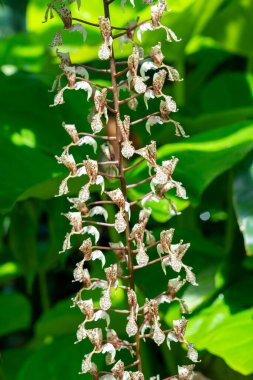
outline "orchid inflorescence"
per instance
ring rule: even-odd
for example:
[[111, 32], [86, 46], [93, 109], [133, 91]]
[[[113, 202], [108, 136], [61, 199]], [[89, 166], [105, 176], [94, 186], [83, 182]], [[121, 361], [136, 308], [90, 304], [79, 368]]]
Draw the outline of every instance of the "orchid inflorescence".
[[[198, 362], [198, 354], [193, 345], [186, 340], [185, 335], [187, 321], [183, 315], [179, 320], [174, 320], [170, 329], [164, 328], [165, 324], [160, 318], [159, 309], [162, 303], [178, 302], [182, 313], [187, 313], [187, 305], [176, 295], [187, 281], [196, 287], [196, 279], [191, 267], [184, 264], [182, 260], [190, 245], [182, 242], [173, 244], [174, 229], [162, 230], [158, 241], [148, 227], [152, 210], [148, 205], [150, 201], [158, 201], [165, 198], [168, 191], [174, 188], [178, 198], [187, 199], [186, 192], [182, 184], [172, 178], [178, 162], [175, 156], [158, 165], [156, 142], [152, 140], [146, 147], [136, 149], [130, 133], [134, 125], [144, 123], [149, 134], [154, 124], [173, 123], [176, 136], [188, 137], [180, 124], [171, 118], [171, 114], [177, 111], [177, 106], [172, 97], [163, 92], [166, 81], [181, 81], [178, 71], [165, 63], [161, 42], [157, 43], [145, 57], [141, 43], [142, 35], [147, 31], [165, 30], [167, 42], [179, 41], [174, 32], [162, 24], [162, 17], [168, 8], [165, 0], [143, 0], [144, 6], [151, 6], [151, 17], [147, 20], [129, 23], [126, 28], [119, 28], [111, 25], [109, 8], [115, 0], [102, 0], [104, 5], [104, 15], [100, 16], [97, 23], [92, 23], [78, 19], [79, 23], [75, 25], [69, 5], [76, 2], [79, 10], [82, 0], [53, 0], [48, 6], [45, 17], [45, 22], [57, 13], [64, 25], [64, 29], [56, 33], [51, 46], [63, 45], [62, 36], [63, 30], [80, 32], [85, 40], [88, 35], [82, 24], [87, 24], [99, 29], [102, 41], [98, 51], [98, 59], [110, 62], [109, 68], [100, 69], [78, 64], [72, 64], [70, 54], [56, 50], [62, 72], [56, 79], [52, 90], [58, 89], [52, 106], [63, 104], [65, 90], [77, 90], [86, 91], [93, 104], [89, 118], [91, 132], [79, 132], [75, 124], [63, 123], [63, 127], [71, 139], [70, 143], [56, 159], [68, 169], [69, 173], [59, 186], [59, 196], [69, 194], [72, 179], [81, 178], [83, 181], [76, 196], [67, 198], [71, 205], [69, 212], [63, 214], [69, 221], [72, 230], [65, 235], [62, 252], [71, 249], [75, 235], [81, 236], [82, 242], [79, 248], [82, 258], [76, 265], [73, 273], [74, 281], [82, 283], [82, 287], [73, 299], [73, 307], [78, 307], [84, 316], [84, 321], [78, 326], [76, 343], [87, 339], [94, 348], [83, 357], [80, 374], [89, 374], [95, 379], [144, 379], [145, 368], [142, 367], [141, 342], [151, 338], [158, 346], [166, 341], [169, 349], [171, 342], [182, 342], [187, 348], [187, 357], [194, 363]], [[139, 296], [139, 290], [135, 281], [135, 271], [160, 263], [165, 275], [168, 267], [178, 274], [175, 278], [168, 279], [167, 289], [153, 298], [144, 298]], [[160, 110], [133, 122], [129, 115], [121, 116], [121, 105], [127, 104], [131, 112], [137, 109], [140, 96], [144, 100], [147, 110], [150, 99], [160, 100]], [[116, 63], [113, 46], [116, 39], [120, 39], [120, 44], [132, 43], [132, 52], [126, 61]], [[127, 184], [127, 175], [144, 162], [147, 164], [149, 176], [138, 183]], [[82, 147], [89, 144], [94, 150], [94, 158], [87, 156], [81, 163], [77, 163], [75, 157], [71, 151], [72, 147]], [[194, 364], [178, 366], [178, 373], [166, 379], [191, 380], [194, 375]], [[130, 203], [128, 199], [128, 191], [132, 188], [150, 182], [150, 192]], [[125, 336], [121, 338], [111, 324], [111, 312], [125, 318]], [[111, 85], [107, 86], [91, 81], [88, 73], [93, 70], [98, 71], [102, 75], [110, 75]], [[113, 308], [117, 288], [125, 293], [127, 310]], [[102, 266], [101, 278], [92, 278], [90, 271], [90, 261], [95, 261], [101, 271]], [[97, 365], [95, 356], [100, 354], [105, 355], [105, 364], [107, 371]], [[119, 357], [122, 349], [129, 351], [130, 363], [124, 363]], [[97, 245], [101, 234], [104, 243], [106, 227], [117, 232], [105, 237], [107, 244]], [[86, 290], [99, 292], [99, 299], [85, 297]], [[131, 223], [131, 210], [140, 209], [136, 223]], [[91, 202], [92, 198], [97, 185], [101, 193], [101, 199]], [[107, 134], [106, 128], [112, 122], [115, 127], [115, 135]], [[107, 327], [89, 327], [101, 319], [105, 321]], [[128, 91], [129, 98], [120, 99], [121, 90]], [[102, 160], [98, 161], [95, 156], [100, 147]], [[108, 236], [118, 236], [116, 241], [110, 242]], [[126, 65], [122, 71], [116, 70], [119, 65]], [[135, 162], [126, 166], [127, 160], [135, 160]], [[125, 79], [118, 82], [117, 78], [124, 75]], [[151, 78], [147, 74], [150, 70], [154, 73]], [[128, 0], [122, 0], [122, 9]], [[171, 213], [175, 211], [176, 206], [172, 205]], [[151, 379], [160, 379], [158, 374]], [[157, 251], [156, 258], [150, 258]], [[103, 221], [94, 219], [101, 216]], [[111, 214], [114, 208], [115, 214], [113, 218]], [[183, 268], [185, 274], [179, 275]], [[62, 81], [68, 84], [62, 87]], [[115, 35], [115, 30], [122, 31]], [[134, 6], [134, 0], [129, 1]]]

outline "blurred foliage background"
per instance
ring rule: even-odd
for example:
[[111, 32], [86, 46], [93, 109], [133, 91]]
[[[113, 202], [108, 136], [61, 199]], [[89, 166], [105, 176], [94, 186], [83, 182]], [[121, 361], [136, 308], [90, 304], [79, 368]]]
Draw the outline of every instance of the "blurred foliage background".
[[[188, 192], [189, 201], [177, 203], [182, 215], [170, 219], [166, 200], [155, 206], [151, 225], [156, 233], [170, 226], [176, 227], [176, 236], [192, 243], [187, 259], [197, 274], [199, 287], [187, 287], [182, 295], [192, 311], [189, 317], [188, 339], [199, 349], [202, 361], [196, 368], [207, 378], [215, 380], [232, 380], [253, 379], [253, 325], [252, 321], [253, 253], [253, 107], [252, 103], [253, 85], [253, 2], [249, 0], [169, 0], [169, 6], [174, 11], [166, 15], [164, 23], [173, 29], [183, 41], [167, 45], [163, 35], [146, 33], [143, 37], [145, 49], [152, 47], [157, 39], [162, 41], [167, 63], [177, 68], [185, 80], [170, 87], [169, 91], [178, 103], [180, 111], [176, 116], [191, 138], [186, 140], [176, 138], [171, 127], [156, 125], [154, 135], [159, 145], [164, 145], [158, 149], [160, 160], [174, 155], [181, 159], [176, 171], [176, 178], [183, 182]], [[59, 70], [55, 52], [49, 46], [54, 34], [61, 26], [57, 17], [43, 25], [46, 0], [1, 0], [0, 5], [0, 84], [1, 91], [0, 116], [1, 177], [0, 198], [0, 310], [1, 380], [76, 380], [87, 342], [74, 345], [76, 329], [82, 318], [78, 310], [70, 309], [70, 298], [80, 286], [72, 283], [72, 271], [77, 260], [76, 252], [62, 256], [57, 255], [68, 227], [60, 213], [67, 210], [66, 200], [53, 197], [65, 172], [57, 164], [54, 157], [68, 140], [61, 126], [62, 121], [77, 124], [80, 128], [88, 128], [86, 120], [89, 106], [84, 95], [78, 92], [66, 94], [66, 104], [53, 108], [48, 107], [53, 101], [53, 94], [48, 92]], [[177, 364], [185, 363], [185, 351], [173, 345], [170, 353], [165, 346], [160, 352], [149, 342], [142, 348], [147, 376], [161, 372], [174, 374]], [[64, 49], [71, 52], [72, 61], [101, 67], [101, 62], [97, 61], [97, 51], [100, 40], [98, 32], [87, 27], [88, 37], [85, 46], [77, 33], [64, 34]], [[118, 1], [113, 6], [113, 24], [123, 26], [138, 15], [144, 18], [147, 12], [140, 0], [136, 0], [136, 8], [127, 5], [127, 12], [123, 14]], [[159, 266], [144, 276], [138, 271], [140, 292], [152, 285], [153, 294], [159, 293], [161, 270]], [[102, 12], [101, 1], [91, 2], [84, 0], [80, 15], [93, 22]], [[136, 142], [141, 146], [151, 139], [145, 130], [139, 126], [133, 132]], [[168, 324], [180, 314], [178, 308], [173, 305], [163, 314]], [[125, 45], [122, 51], [117, 50], [118, 57], [127, 57], [131, 46]], [[146, 113], [144, 105], [140, 104], [135, 114], [136, 119]], [[144, 186], [131, 194], [132, 199], [148, 190]], [[135, 172], [136, 179], [141, 176], [141, 168]], [[94, 73], [90, 79], [99, 80]], [[118, 303], [123, 302], [119, 295]]]

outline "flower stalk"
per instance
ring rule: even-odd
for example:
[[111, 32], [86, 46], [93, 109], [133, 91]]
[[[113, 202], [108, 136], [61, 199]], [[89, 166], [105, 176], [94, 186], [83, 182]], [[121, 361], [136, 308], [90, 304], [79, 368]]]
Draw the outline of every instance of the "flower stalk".
[[[166, 32], [167, 42], [179, 41], [173, 31], [161, 23], [163, 14], [168, 11], [166, 0], [158, 0], [156, 4], [149, 0], [144, 0], [144, 4], [151, 5], [151, 17], [147, 20], [131, 22], [126, 28], [111, 26], [110, 11], [113, 11], [114, 0], [103, 0], [104, 14], [99, 17], [98, 24], [73, 17], [68, 5], [76, 2], [80, 9], [81, 0], [54, 0], [49, 4], [45, 17], [45, 21], [52, 17], [52, 12], [56, 12], [63, 22], [64, 30], [80, 32], [85, 40], [87, 34], [81, 24], [85, 24], [99, 29], [101, 38], [98, 56], [102, 61], [109, 61], [109, 68], [98, 69], [85, 65], [73, 65], [69, 54], [56, 51], [63, 73], [57, 77], [53, 88], [59, 88], [52, 106], [64, 104], [64, 90], [80, 90], [87, 93], [87, 100], [92, 99], [93, 105], [88, 119], [92, 132], [83, 131], [79, 132], [75, 125], [63, 123], [63, 127], [72, 140], [63, 150], [62, 156], [56, 156], [57, 161], [68, 169], [69, 173], [61, 183], [58, 196], [70, 194], [69, 185], [74, 178], [83, 178], [83, 184], [74, 198], [68, 198], [71, 205], [69, 212], [63, 214], [69, 221], [71, 229], [66, 235], [61, 252], [70, 251], [75, 234], [81, 236], [83, 240], [79, 249], [82, 259], [77, 263], [73, 273], [74, 280], [83, 286], [73, 299], [73, 307], [78, 307], [84, 316], [84, 320], [78, 327], [76, 344], [87, 338], [93, 346], [92, 352], [85, 353], [80, 374], [89, 373], [93, 379], [144, 380], [146, 371], [142, 364], [141, 344], [147, 338], [151, 339], [159, 346], [166, 341], [169, 349], [171, 342], [179, 342], [187, 347], [187, 357], [195, 364], [198, 360], [198, 355], [193, 345], [185, 339], [187, 321], [183, 315], [181, 319], [172, 321], [170, 329], [161, 319], [159, 309], [161, 303], [179, 302], [182, 314], [188, 313], [187, 304], [176, 295], [186, 282], [197, 285], [192, 268], [181, 262], [190, 245], [181, 242], [173, 243], [174, 229], [162, 230], [159, 237], [147, 228], [153, 211], [148, 205], [150, 201], [158, 202], [167, 197], [167, 193], [174, 188], [178, 198], [187, 199], [186, 192], [182, 184], [172, 178], [178, 162], [174, 156], [158, 165], [156, 141], [152, 140], [148, 145], [137, 149], [131, 139], [131, 127], [137, 124], [145, 126], [149, 134], [153, 125], [169, 123], [174, 125], [176, 136], [188, 137], [179, 123], [170, 118], [171, 113], [177, 112], [176, 102], [164, 90], [166, 81], [176, 81], [180, 80], [177, 70], [165, 64], [160, 41], [152, 48], [149, 54], [145, 55], [140, 43], [143, 33], [160, 29]], [[135, 278], [135, 271], [159, 264], [166, 276], [168, 266], [179, 276], [169, 279], [167, 288], [150, 300], [145, 294], [145, 301], [140, 305], [139, 287]], [[132, 122], [129, 115], [121, 115], [121, 105], [128, 105], [130, 114], [135, 111], [142, 97], [148, 110], [148, 102], [155, 98], [160, 101], [159, 110]], [[119, 38], [121, 44], [131, 43], [133, 47], [132, 52], [127, 61], [116, 61], [114, 51], [114, 42]], [[79, 147], [84, 150], [85, 145], [92, 146], [94, 153], [92, 158], [88, 157], [78, 164], [71, 152], [73, 147]], [[119, 317], [125, 318], [125, 336], [121, 338], [111, 326], [110, 313], [116, 313]], [[192, 380], [194, 365], [180, 365], [178, 373], [166, 379]], [[127, 183], [128, 175], [133, 173], [138, 166], [146, 163], [149, 175], [135, 182]], [[110, 75], [111, 85], [104, 86], [89, 79], [89, 71]], [[149, 183], [150, 191], [129, 203], [128, 196], [130, 190]], [[126, 307], [121, 309], [114, 306], [114, 295], [117, 288], [125, 293]], [[102, 266], [103, 276], [91, 276], [88, 263], [95, 261], [94, 266]], [[129, 363], [124, 364], [120, 357], [121, 349], [128, 350], [132, 357]], [[86, 290], [100, 289], [100, 298], [85, 298]], [[97, 353], [105, 356], [105, 368], [98, 368], [96, 361]], [[52, 45], [58, 46], [63, 44], [60, 30], [54, 38]], [[96, 322], [101, 319], [105, 321], [106, 328], [90, 327], [90, 323]], [[93, 199], [93, 190], [98, 187], [103, 195], [103, 199]], [[110, 230], [114, 230], [119, 239], [113, 242], [108, 240]], [[133, 223], [131, 219], [131, 211], [135, 210], [139, 209], [138, 220]], [[108, 129], [111, 122], [115, 133], [102, 134], [104, 130]], [[114, 207], [115, 215], [108, 214], [107, 206]], [[122, 100], [120, 90], [128, 91], [128, 96]], [[98, 146], [102, 152], [100, 162], [97, 158]], [[68, 85], [62, 87], [61, 82], [65, 76]], [[127, 65], [120, 71], [116, 71], [119, 65]], [[118, 83], [117, 79], [126, 74], [125, 79]], [[175, 208], [171, 201], [171, 212], [175, 214]], [[103, 235], [102, 243], [98, 243], [102, 231]], [[158, 374], [150, 379], [160, 379]], [[123, 31], [113, 35], [114, 30]], [[127, 0], [122, 0], [123, 8]], [[137, 155], [137, 162], [132, 161]], [[147, 86], [148, 79], [152, 84]], [[77, 20], [80, 24], [72, 24]], [[134, 6], [134, 0], [129, 1]], [[184, 274], [181, 279], [181, 270]]]
[[[127, 187], [124, 169], [123, 155], [120, 153], [122, 142], [122, 135], [119, 121], [121, 117], [120, 112], [120, 105], [121, 103], [118, 96], [118, 87], [116, 79], [116, 74], [117, 76], [114, 54], [114, 50], [112, 46], [110, 61], [111, 80], [113, 91], [114, 108], [117, 114], [116, 121], [116, 137], [118, 146], [119, 158], [118, 156], [119, 166], [118, 164], [119, 169], [121, 189], [125, 202], [127, 202]], [[133, 258], [130, 237], [129, 214], [125, 212], [125, 220], [126, 226], [125, 231], [125, 235], [127, 250], [128, 263], [129, 281], [130, 289], [135, 290], [134, 271]], [[142, 371], [141, 359], [140, 350], [140, 343], [139, 332], [137, 329], [135, 336], [137, 365], [140, 372]], [[107, 0], [103, 0], [104, 4], [104, 16], [110, 20], [110, 15], [109, 6]]]

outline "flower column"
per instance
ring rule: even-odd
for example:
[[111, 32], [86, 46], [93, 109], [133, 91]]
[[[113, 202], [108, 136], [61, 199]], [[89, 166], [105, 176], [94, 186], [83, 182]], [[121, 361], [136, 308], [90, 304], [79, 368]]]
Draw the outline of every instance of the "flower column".
[[[112, 45], [111, 50], [110, 65], [112, 86], [113, 90], [114, 108], [116, 112], [116, 119], [115, 117], [116, 125], [116, 140], [118, 144], [118, 154], [119, 168], [121, 187], [122, 192], [126, 203], [127, 201], [127, 190], [124, 169], [123, 157], [121, 152], [122, 144], [122, 137], [120, 121], [120, 110], [118, 92], [118, 88], [116, 78], [116, 69], [113, 46]], [[130, 286], [134, 293], [135, 291], [135, 286], [133, 264], [133, 259], [132, 254], [130, 233], [129, 218], [128, 211], [125, 214], [126, 227], [125, 231], [127, 251], [128, 255], [128, 265]], [[135, 335], [136, 347], [136, 356], [138, 363], [138, 370], [142, 372], [140, 349], [140, 343], [139, 332], [138, 328]], [[104, 12], [105, 16], [110, 22], [110, 18], [109, 5], [107, 0], [103, 0], [104, 4]]]

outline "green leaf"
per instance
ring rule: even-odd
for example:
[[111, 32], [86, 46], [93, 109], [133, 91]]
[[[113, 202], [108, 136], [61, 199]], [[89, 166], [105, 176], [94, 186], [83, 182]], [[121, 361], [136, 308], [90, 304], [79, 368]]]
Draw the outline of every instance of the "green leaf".
[[193, 40], [195, 36], [201, 35], [206, 26], [211, 19], [214, 19], [218, 8], [224, 3], [224, 0], [216, 0], [207, 3], [205, 0], [188, 0], [180, 2], [182, 3], [180, 5], [177, 1], [170, 3], [170, 8], [173, 11], [163, 16], [162, 23], [172, 29], [178, 37], [182, 39], [179, 43], [167, 44], [166, 45], [164, 31], [154, 32], [147, 32], [143, 39], [146, 45], [150, 46], [154, 46], [158, 40], [164, 41], [163, 46], [163, 51], [174, 61], [179, 61], [184, 59], [187, 45]]
[[36, 337], [40, 339], [44, 339], [48, 337], [55, 337], [73, 333], [73, 338], [78, 326], [81, 322], [83, 320], [83, 316], [78, 308], [70, 308], [71, 303], [70, 299], [58, 302], [50, 311], [43, 314], [36, 324], [35, 329], [36, 333]]
[[18, 203], [12, 213], [10, 231], [10, 244], [12, 252], [23, 274], [26, 276], [28, 288], [30, 290], [39, 265], [38, 254], [38, 244], [37, 240], [38, 228], [38, 210], [36, 209], [33, 201], [27, 201], [22, 203]]
[[[53, 197], [56, 193], [62, 175], [68, 173], [55, 160], [54, 155], [61, 152], [62, 148], [70, 141], [67, 135], [61, 126], [63, 121], [71, 123], [74, 119], [79, 129], [84, 127], [88, 109], [84, 95], [79, 91], [66, 95], [66, 104], [58, 107], [49, 108], [53, 100], [53, 95], [48, 93], [52, 76], [34, 76], [30, 74], [18, 73], [10, 77], [0, 75], [0, 83], [4, 96], [1, 104], [2, 108], [0, 126], [0, 144], [3, 160], [1, 160], [0, 168], [2, 177], [2, 185], [0, 191], [0, 210], [4, 212], [9, 210], [18, 199], [22, 200], [32, 197], [45, 199]], [[15, 113], [13, 113], [13, 103], [15, 103]]]
[[252, 361], [253, 349], [253, 325], [252, 321], [253, 315], [253, 308], [231, 316], [228, 320], [224, 321], [224, 325], [216, 328], [209, 336], [210, 342], [208, 346], [208, 351], [224, 358], [228, 365], [242, 374], [247, 375], [253, 373], [253, 365]]
[[203, 89], [200, 93], [199, 101], [201, 105], [202, 109], [204, 113], [217, 112], [223, 112], [227, 110], [237, 110], [248, 107], [252, 107], [253, 95], [253, 75], [241, 72], [223, 72], [222, 74], [215, 76], [212, 80], [207, 82]]
[[197, 280], [199, 287], [188, 286], [182, 297], [191, 311], [192, 311], [199, 306], [210, 299], [216, 292], [215, 273], [217, 268], [213, 266], [212, 268], [211, 266], [197, 274]]
[[[215, 178], [242, 160], [245, 155], [253, 148], [253, 142], [251, 137], [253, 132], [253, 122], [243, 122], [237, 124], [228, 126], [224, 128], [220, 128], [200, 134], [182, 142], [173, 144], [167, 144], [158, 149], [158, 158], [160, 162], [175, 156], [179, 158], [179, 162], [175, 170], [174, 179], [181, 181], [186, 188], [191, 204], [196, 205], [199, 201], [202, 193]], [[143, 178], [146, 174], [146, 163], [140, 165], [131, 172], [131, 183], [138, 182], [137, 178]], [[138, 187], [138, 197], [142, 196], [149, 191], [148, 186], [146, 185], [140, 191]], [[132, 191], [128, 193], [131, 200], [136, 199], [136, 192]], [[167, 221], [162, 210], [161, 215], [162, 221]], [[158, 209], [156, 215], [156, 220], [159, 220]], [[188, 204], [183, 204], [181, 209], [185, 208]], [[168, 213], [167, 220], [171, 217]], [[174, 202], [175, 197], [172, 197]]]
[[[171, 206], [172, 201], [178, 212], [179, 210], [180, 212], [189, 206], [189, 201], [176, 198], [173, 194], [170, 197], [171, 202], [166, 199], [159, 200], [158, 202], [154, 201], [150, 201], [146, 203], [146, 207], [151, 207], [152, 209], [152, 218], [157, 221], [161, 223], [164, 223], [168, 221], [174, 214], [170, 212]], [[135, 200], [141, 198], [144, 194], [149, 192], [150, 191], [147, 186], [143, 187], [142, 186], [142, 190], [130, 189], [128, 193], [128, 196], [130, 200]], [[136, 177], [136, 182], [138, 182], [137, 178]], [[137, 177], [140, 178], [140, 175]], [[131, 174], [131, 178], [133, 178], [132, 176]]]
[[13, 293], [4, 293], [0, 295], [0, 307], [1, 311], [0, 316], [0, 336], [8, 334], [21, 330], [26, 329], [30, 326], [31, 320], [31, 307], [29, 301], [20, 293], [15, 292]]
[[[32, 75], [24, 74], [17, 74], [7, 78], [0, 74], [0, 81], [2, 89], [5, 95], [2, 100], [1, 135], [1, 148], [2, 154], [5, 159], [1, 161], [1, 171], [3, 178], [0, 192], [1, 196], [0, 209], [4, 211], [8, 210], [13, 204], [27, 189], [47, 180], [52, 177], [61, 172], [55, 164], [50, 144], [52, 140], [57, 141], [56, 132], [50, 127], [56, 125], [59, 132], [59, 136], [58, 141], [63, 142], [62, 134], [60, 129], [61, 121], [59, 110], [51, 111], [48, 106], [50, 103], [50, 98], [47, 92], [47, 86], [37, 76], [36, 80]], [[15, 102], [15, 113], [12, 112], [12, 102]], [[46, 125], [50, 125], [49, 129]]]
[[241, 164], [237, 169], [234, 181], [234, 198], [235, 208], [238, 219], [239, 226], [244, 238], [244, 242], [247, 255], [253, 256], [253, 205], [252, 201], [253, 193], [253, 173], [252, 154], [250, 154]]
[[212, 305], [204, 309], [197, 314], [190, 318], [187, 331], [187, 339], [195, 344], [197, 349], [201, 350], [205, 349], [215, 355], [219, 356], [224, 359], [229, 366], [242, 374], [247, 375], [253, 372], [253, 364], [252, 360], [253, 350], [253, 325], [252, 321], [253, 313], [252, 302], [247, 294], [247, 288], [252, 285], [252, 278], [246, 275], [232, 286], [219, 295]]
[[218, 176], [233, 166], [243, 158], [253, 147], [253, 142], [251, 136], [253, 132], [253, 122], [245, 122], [218, 129], [201, 134], [190, 139], [186, 142], [176, 144], [166, 145], [158, 149], [158, 159], [163, 160], [173, 155], [179, 158], [179, 163], [175, 172], [175, 178], [178, 177], [188, 191], [188, 195], [192, 203], [196, 204], [205, 188]]
[[81, 376], [77, 374], [81, 369], [81, 363], [85, 352], [89, 352], [89, 350], [92, 346], [88, 344], [87, 340], [82, 344], [73, 345], [73, 340], [74, 336], [65, 336], [55, 339], [49, 339], [45, 344], [38, 348], [36, 350], [24, 363], [15, 380], [25, 380], [29, 379], [44, 380], [46, 379], [51, 380], [65, 379], [72, 380], [77, 380]]
[[68, 222], [65, 217], [59, 217], [63, 210], [67, 210], [68, 206], [67, 201], [64, 197], [57, 197], [47, 201], [46, 204], [46, 211], [48, 214], [48, 221], [49, 243], [50, 243], [47, 251], [44, 256], [46, 265], [45, 270], [49, 268], [59, 260], [65, 261], [66, 257], [63, 255], [59, 255], [59, 252], [62, 248], [62, 246], [66, 232], [68, 229]]
[[[163, 223], [167, 222], [170, 214], [170, 204], [168, 200], [167, 199], [163, 199], [158, 202], [152, 201], [147, 203], [147, 207], [151, 207], [152, 209], [152, 218], [158, 222]], [[177, 205], [177, 210], [181, 211], [188, 206], [189, 203], [186, 201], [179, 202], [175, 199], [173, 199], [174, 203], [178, 204]]]
[[205, 131], [217, 129], [221, 126], [230, 125], [244, 121], [253, 120], [253, 106], [247, 107], [235, 108], [222, 111], [218, 112], [213, 112], [201, 114], [200, 116], [192, 118], [187, 117], [182, 119], [182, 125], [184, 125], [187, 132], [192, 136], [203, 132], [203, 126], [205, 126]]
[[186, 90], [188, 93], [188, 97], [187, 101], [195, 100], [196, 96], [198, 96], [198, 93], [202, 92], [202, 89], [206, 82], [209, 83], [208, 79], [213, 73], [217, 75], [217, 68], [225, 61], [231, 56], [226, 52], [220, 49], [215, 46], [210, 46], [202, 47], [201, 44], [203, 38], [199, 37], [194, 39], [195, 44], [194, 49], [194, 53], [188, 57], [187, 62], [195, 67], [187, 75], [185, 79], [186, 81]]
[[22, 367], [24, 363], [29, 357], [32, 353], [32, 351], [30, 347], [21, 347], [19, 348], [12, 348], [3, 350], [2, 353], [1, 368], [0, 373], [2, 377], [0, 378], [3, 380], [12, 380], [17, 378], [17, 375], [19, 371]]
[[225, 49], [233, 53], [247, 57], [252, 57], [253, 54], [252, 49], [253, 30], [252, 32], [253, 14], [253, 3], [249, 0], [243, 1], [227, 1], [226, 6], [222, 7], [216, 17], [211, 20], [204, 32], [205, 35], [214, 39]]

